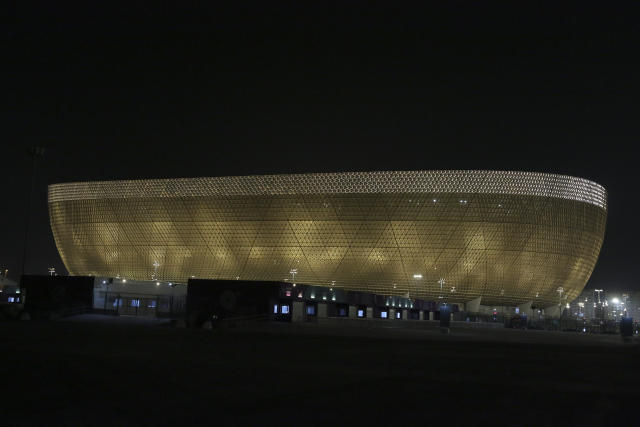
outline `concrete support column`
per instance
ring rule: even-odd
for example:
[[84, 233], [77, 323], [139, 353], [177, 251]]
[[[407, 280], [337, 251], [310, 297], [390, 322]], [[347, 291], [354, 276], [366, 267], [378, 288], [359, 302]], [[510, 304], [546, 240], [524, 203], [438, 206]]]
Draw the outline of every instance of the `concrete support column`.
[[318, 303], [317, 306], [317, 317], [320, 318], [326, 318], [327, 316], [327, 304], [325, 303]]
[[428, 320], [434, 320], [434, 312], [432, 311], [429, 312]]
[[480, 309], [481, 299], [481, 297], [478, 297], [465, 303], [465, 312], [470, 313], [479, 313]]
[[348, 317], [351, 318], [357, 318], [357, 313], [358, 307], [356, 306], [351, 305], [349, 306], [349, 310]]
[[373, 314], [373, 307], [367, 307], [366, 310], [366, 316], [368, 319], [372, 319], [374, 317]]
[[424, 320], [424, 312], [425, 311], [421, 310], [419, 312], [419, 320]]
[[402, 312], [402, 320], [408, 320], [409, 316], [409, 311], [408, 309], [404, 309]]
[[292, 322], [300, 322], [304, 321], [306, 317], [305, 314], [305, 303], [302, 301], [293, 301], [292, 308]]
[[395, 319], [395, 309], [391, 308], [390, 308], [388, 312], [388, 315], [390, 319]]

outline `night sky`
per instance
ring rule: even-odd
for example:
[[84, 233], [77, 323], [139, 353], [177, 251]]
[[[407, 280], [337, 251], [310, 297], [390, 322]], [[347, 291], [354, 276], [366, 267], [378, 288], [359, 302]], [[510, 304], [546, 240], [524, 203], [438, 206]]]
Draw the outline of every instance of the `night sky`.
[[604, 246], [589, 287], [640, 289], [634, 274], [638, 240], [637, 155], [631, 150], [638, 137], [639, 37], [635, 11], [608, 4], [605, 10], [578, 3], [560, 9], [555, 2], [525, 8], [520, 2], [504, 2], [494, 7], [483, 2], [449, 1], [432, 9], [412, 7], [413, 3], [299, 2], [244, 3], [217, 9], [206, 2], [186, 1], [175, 7], [166, 2], [85, 4], [62, 9], [55, 1], [2, 7], [2, 110], [0, 263], [15, 280], [19, 274], [31, 170], [28, 146], [45, 146], [46, 153], [37, 170], [27, 272], [46, 274], [49, 265], [64, 273], [48, 223], [46, 184], [65, 181], [377, 170], [478, 169], [543, 171], [584, 177], [604, 185], [609, 193], [609, 215]]

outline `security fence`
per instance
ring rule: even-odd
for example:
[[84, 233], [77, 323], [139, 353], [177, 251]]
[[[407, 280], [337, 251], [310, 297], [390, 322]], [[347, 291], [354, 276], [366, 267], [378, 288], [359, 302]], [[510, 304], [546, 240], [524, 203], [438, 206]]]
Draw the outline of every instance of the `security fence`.
[[125, 293], [99, 292], [95, 294], [94, 303], [94, 309], [106, 313], [135, 316], [157, 317], [168, 318], [184, 315], [186, 303], [186, 296], [182, 295], [178, 296], [170, 295], [146, 295]]

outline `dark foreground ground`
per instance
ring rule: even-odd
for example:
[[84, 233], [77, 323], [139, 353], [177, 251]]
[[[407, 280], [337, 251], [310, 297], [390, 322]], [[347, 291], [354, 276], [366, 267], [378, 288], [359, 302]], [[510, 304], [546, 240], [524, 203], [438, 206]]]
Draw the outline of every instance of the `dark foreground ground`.
[[382, 425], [638, 425], [640, 402], [640, 372], [637, 367], [640, 348], [637, 344], [623, 344], [618, 336], [598, 336], [532, 331], [488, 330], [454, 330], [450, 336], [435, 330], [414, 330], [317, 327], [313, 325], [270, 324], [214, 331], [177, 329], [157, 323], [86, 316], [77, 321], [25, 322], [0, 322], [0, 425], [192, 425], [197, 424], [276, 425]]

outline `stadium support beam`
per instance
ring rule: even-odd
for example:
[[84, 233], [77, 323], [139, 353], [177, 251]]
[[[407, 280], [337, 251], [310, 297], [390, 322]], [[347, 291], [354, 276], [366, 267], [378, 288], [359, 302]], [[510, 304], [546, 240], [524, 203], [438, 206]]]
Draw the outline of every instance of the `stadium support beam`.
[[466, 302], [465, 305], [465, 311], [469, 313], [478, 313], [480, 310], [481, 298], [483, 297], [478, 297], [474, 299]]

